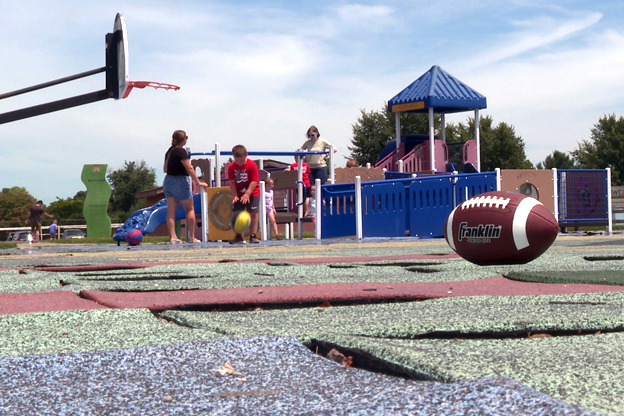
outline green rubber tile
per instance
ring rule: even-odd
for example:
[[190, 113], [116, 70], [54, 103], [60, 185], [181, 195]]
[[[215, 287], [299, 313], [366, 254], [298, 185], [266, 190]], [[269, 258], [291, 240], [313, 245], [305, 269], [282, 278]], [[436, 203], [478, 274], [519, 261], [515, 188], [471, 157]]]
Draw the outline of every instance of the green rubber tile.
[[375, 339], [357, 336], [334, 336], [323, 339], [330, 345], [338, 347], [344, 354], [354, 350], [367, 353], [387, 362], [396, 369], [422, 379], [455, 382], [496, 375], [510, 377], [550, 396], [601, 414], [620, 415], [624, 413], [624, 389], [621, 382], [621, 375], [624, 371], [624, 334], [620, 333], [609, 334], [525, 339], [433, 339], [421, 340]]
[[51, 273], [31, 270], [21, 273], [17, 270], [0, 270], [0, 293], [17, 293], [40, 292], [45, 292], [63, 290], [67, 290], [62, 287], [59, 277]]
[[339, 334], [391, 338], [413, 338], [436, 335], [484, 334], [513, 335], [533, 332], [556, 331], [614, 331], [624, 329], [624, 293], [584, 294], [547, 296], [471, 297], [441, 298], [418, 302], [291, 309], [243, 311], [237, 312], [163, 311], [160, 316], [194, 328], [199, 328], [232, 336], [280, 335], [297, 337], [304, 343], [317, 336]]
[[[596, 269], [597, 262], [587, 261], [581, 255], [552, 251], [527, 264], [503, 266], [478, 266], [459, 258], [453, 259], [382, 261], [346, 263], [310, 264], [297, 264], [277, 260], [271, 263], [195, 263], [162, 265], [141, 269], [90, 272], [26, 272], [38, 274], [46, 281], [39, 286], [48, 288], [55, 285], [60, 288], [59, 282], [63, 280], [63, 289], [78, 292], [83, 289], [98, 290], [150, 291], [155, 290], [181, 290], [292, 285], [324, 283], [389, 282], [435, 283], [482, 279], [502, 275], [562, 272], [571, 270], [590, 273]], [[624, 261], [610, 261], [600, 265], [603, 269], [624, 272]], [[14, 287], [9, 285], [3, 286], [3, 273], [0, 271], [0, 291], [14, 291]]]
[[[294, 285], [323, 283], [388, 282], [425, 282], [466, 280], [464, 275], [453, 270], [453, 265], [444, 262], [415, 261], [397, 263], [351, 264], [297, 264], [284, 262], [264, 263], [177, 264], [156, 266], [145, 269], [141, 269], [89, 272], [30, 272], [26, 275], [35, 274], [46, 283], [39, 286], [48, 290], [71, 290], [78, 292], [85, 289], [96, 290], [115, 290], [138, 291], [210, 289]], [[11, 283], [3, 284], [3, 274], [0, 272], [0, 291], [5, 293], [25, 290], [25, 286], [15, 286]], [[491, 277], [491, 272], [484, 272], [471, 279]]]
[[583, 284], [624, 285], [624, 270], [584, 270], [582, 271], [554, 271], [532, 272], [513, 272], [503, 275], [508, 278], [519, 281], [546, 283]]
[[146, 309], [112, 310], [71, 311], [9, 315], [0, 315], [0, 356], [9, 356], [62, 353], [127, 348], [139, 346], [178, 343], [222, 337], [222, 335], [204, 330], [192, 330], [159, 319]]

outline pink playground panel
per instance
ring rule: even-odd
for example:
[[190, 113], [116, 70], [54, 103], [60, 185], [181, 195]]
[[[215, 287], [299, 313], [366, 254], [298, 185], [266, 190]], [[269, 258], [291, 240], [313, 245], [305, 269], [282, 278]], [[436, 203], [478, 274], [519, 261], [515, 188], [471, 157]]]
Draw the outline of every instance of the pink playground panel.
[[475, 140], [469, 140], [464, 143], [463, 150], [463, 164], [472, 163], [475, 167], [477, 164], [477, 148]]
[[401, 143], [398, 148], [389, 154], [380, 161], [374, 166], [377, 168], [385, 169], [388, 171], [396, 171], [396, 165], [397, 161], [403, 157], [405, 153], [405, 147], [404, 143]]
[[[430, 145], [429, 141], [426, 141], [416, 147], [409, 153], [402, 158], [403, 162], [403, 172], [423, 172], [432, 170], [430, 160]], [[446, 144], [441, 140], [435, 140], [434, 144], [435, 164], [435, 170], [439, 172], [445, 172], [448, 161], [448, 150]]]

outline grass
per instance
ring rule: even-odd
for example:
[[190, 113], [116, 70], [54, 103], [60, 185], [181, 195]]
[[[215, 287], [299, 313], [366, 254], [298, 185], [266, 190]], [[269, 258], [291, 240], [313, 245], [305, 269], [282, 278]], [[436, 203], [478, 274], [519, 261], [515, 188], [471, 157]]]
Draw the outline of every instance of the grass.
[[[83, 239], [67, 239], [49, 240], [45, 240], [46, 243], [61, 244], [97, 244], [101, 245], [110, 244], [115, 244], [118, 243], [111, 238], [113, 237], [88, 237]], [[169, 238], [165, 236], [158, 236], [152, 237], [148, 236], [144, 236], [142, 244], [153, 244], [167, 242], [169, 241]]]
[[[606, 231], [606, 227], [604, 226], [583, 226], [585, 227], [580, 227], [580, 230], [585, 232], [590, 231]], [[620, 231], [624, 230], [624, 225], [613, 225], [612, 227], [613, 231]], [[570, 231], [574, 231], [574, 227], [568, 227], [569, 232]]]
[[[82, 245], [86, 244], [101, 245], [105, 245], [118, 244], [110, 237], [100, 237], [96, 238], [90, 237], [80, 239], [68, 239], [44, 240], [44, 243], [48, 244], [69, 245]], [[150, 244], [169, 243], [169, 237], [165, 236], [144, 236], [142, 244]], [[0, 242], [0, 249], [13, 249], [17, 248], [17, 243], [11, 242]], [[303, 238], [314, 238], [314, 232], [303, 232]], [[297, 234], [295, 231], [295, 238], [297, 238]], [[121, 243], [125, 245], [125, 242]]]

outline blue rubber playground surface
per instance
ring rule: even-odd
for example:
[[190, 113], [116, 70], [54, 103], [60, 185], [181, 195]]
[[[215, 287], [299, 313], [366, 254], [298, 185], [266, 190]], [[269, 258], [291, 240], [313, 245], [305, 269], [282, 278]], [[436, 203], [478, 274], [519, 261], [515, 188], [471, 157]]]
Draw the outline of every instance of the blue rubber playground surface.
[[443, 240], [391, 239], [273, 242], [240, 246], [218, 243], [171, 245], [22, 245], [18, 249], [2, 250], [0, 277], [0, 370], [4, 375], [0, 406], [5, 414], [362, 414], [613, 415], [624, 414], [623, 360], [624, 296], [624, 235], [561, 235], [544, 255], [525, 265], [479, 267], [456, 256]]

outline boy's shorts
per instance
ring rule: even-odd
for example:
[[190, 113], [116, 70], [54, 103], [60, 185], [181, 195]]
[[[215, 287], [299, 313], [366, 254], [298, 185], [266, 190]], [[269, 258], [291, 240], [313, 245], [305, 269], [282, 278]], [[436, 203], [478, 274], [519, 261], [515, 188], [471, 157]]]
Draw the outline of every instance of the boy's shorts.
[[233, 212], [239, 212], [245, 210], [251, 213], [259, 213], [259, 206], [260, 196], [251, 196], [248, 204], [243, 204], [240, 200], [233, 204], [232, 209]]

